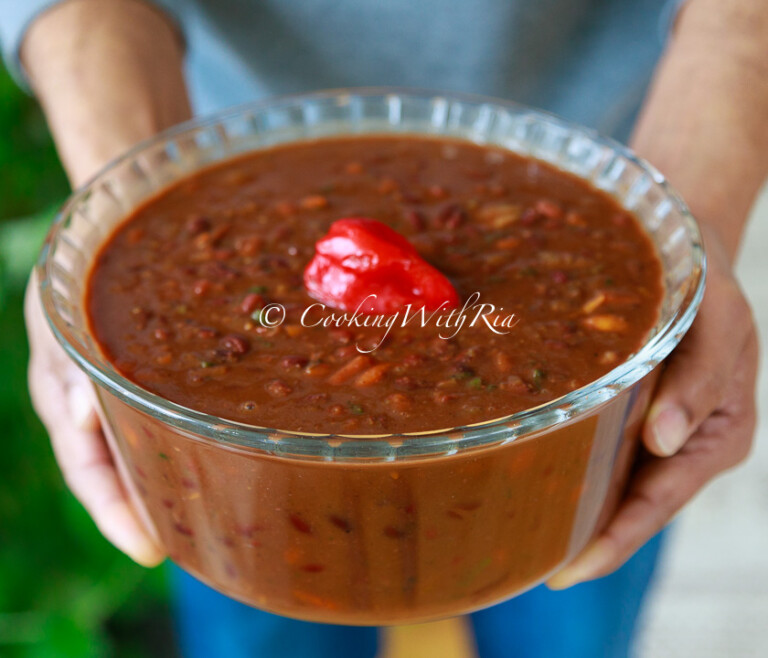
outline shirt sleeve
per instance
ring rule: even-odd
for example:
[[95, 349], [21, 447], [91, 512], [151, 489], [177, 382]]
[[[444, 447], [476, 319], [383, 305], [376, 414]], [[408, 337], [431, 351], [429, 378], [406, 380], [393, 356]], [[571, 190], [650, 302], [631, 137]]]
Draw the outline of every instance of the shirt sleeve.
[[668, 0], [664, 6], [661, 13], [659, 23], [659, 37], [663, 45], [666, 44], [667, 40], [674, 29], [678, 16], [684, 5], [690, 0]]
[[[30, 87], [20, 59], [20, 48], [27, 30], [37, 17], [48, 9], [60, 3], [63, 0], [0, 0], [0, 46], [6, 67], [19, 86], [28, 91]], [[180, 0], [140, 0], [147, 4], [153, 6], [162, 11], [170, 18], [182, 39], [183, 35], [182, 23], [178, 5]]]

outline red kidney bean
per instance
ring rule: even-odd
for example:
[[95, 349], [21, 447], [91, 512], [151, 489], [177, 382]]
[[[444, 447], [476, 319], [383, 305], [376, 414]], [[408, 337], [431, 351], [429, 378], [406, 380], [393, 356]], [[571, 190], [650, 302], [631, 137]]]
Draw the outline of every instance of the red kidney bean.
[[426, 219], [423, 212], [413, 209], [409, 209], [404, 214], [405, 219], [411, 229], [418, 232], [423, 231], [426, 227]]
[[454, 230], [467, 221], [467, 216], [466, 211], [459, 205], [454, 203], [446, 206], [439, 211], [436, 217], [436, 223], [439, 225], [451, 230]]
[[307, 534], [312, 534], [312, 529], [309, 523], [297, 514], [290, 514], [289, 517], [290, 522], [295, 529], [302, 533]]
[[349, 521], [343, 517], [336, 515], [331, 514], [329, 517], [330, 522], [335, 526], [341, 530], [346, 533], [352, 532], [352, 527]]
[[520, 217], [520, 223], [525, 226], [531, 226], [535, 224], [542, 216], [536, 209], [532, 208], [528, 208], [523, 211]]
[[212, 225], [210, 218], [197, 214], [189, 216], [185, 227], [188, 232], [193, 235], [197, 235], [209, 231]]
[[281, 366], [286, 369], [303, 368], [309, 363], [308, 357], [299, 355], [287, 355], [289, 356], [282, 357], [280, 361]]
[[324, 571], [325, 567], [319, 564], [313, 563], [302, 565], [301, 570], [308, 573], [319, 573]]
[[250, 343], [246, 338], [233, 334], [228, 334], [221, 339], [220, 344], [222, 348], [235, 354], [244, 354], [248, 352], [250, 348]]
[[198, 338], [203, 339], [210, 339], [216, 337], [217, 333], [215, 329], [206, 327], [202, 327], [198, 329], [197, 334]]
[[384, 527], [383, 534], [387, 537], [393, 539], [399, 539], [403, 538], [406, 534], [403, 530], [399, 529], [394, 526], [389, 525]]
[[194, 537], [194, 531], [189, 527], [179, 522], [173, 524], [174, 530], [180, 534], [189, 537]]
[[560, 270], [553, 270], [550, 275], [554, 283], [559, 284], [565, 284], [568, 280], [568, 275], [564, 271]]
[[240, 305], [240, 309], [243, 314], [250, 316], [255, 310], [263, 307], [265, 303], [263, 296], [257, 293], [248, 293], [243, 299]]

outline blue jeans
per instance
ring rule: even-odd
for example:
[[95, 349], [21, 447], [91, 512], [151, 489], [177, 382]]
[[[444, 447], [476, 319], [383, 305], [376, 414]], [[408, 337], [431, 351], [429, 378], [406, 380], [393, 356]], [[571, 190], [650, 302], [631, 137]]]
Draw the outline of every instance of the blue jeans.
[[[624, 658], [629, 655], [638, 616], [655, 569], [665, 533], [660, 533], [646, 544], [631, 560], [615, 573], [601, 579], [556, 592], [540, 586], [501, 604], [473, 613], [470, 617], [480, 658]], [[175, 567], [173, 576], [177, 624], [184, 658], [373, 658], [379, 649], [377, 628], [338, 626], [296, 621], [257, 610], [221, 595]]]

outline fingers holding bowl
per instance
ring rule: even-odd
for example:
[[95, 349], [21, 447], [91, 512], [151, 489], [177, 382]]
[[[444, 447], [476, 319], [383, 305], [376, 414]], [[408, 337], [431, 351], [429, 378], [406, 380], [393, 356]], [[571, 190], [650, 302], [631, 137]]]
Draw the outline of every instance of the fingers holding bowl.
[[743, 368], [742, 358], [745, 347], [754, 336], [754, 325], [749, 306], [732, 275], [723, 271], [721, 264], [713, 263], [707, 278], [707, 291], [694, 324], [673, 354], [669, 358], [643, 429], [643, 441], [648, 451], [658, 456], [668, 456], [676, 453], [697, 429], [718, 407], [728, 392], [737, 368]]
[[756, 420], [755, 386], [758, 360], [757, 336], [752, 330], [733, 365], [731, 376], [725, 381], [724, 394], [715, 407], [674, 455], [665, 457], [648, 454], [631, 479], [624, 499], [614, 517], [600, 535], [572, 562], [547, 582], [551, 589], [563, 589], [581, 582], [608, 575], [620, 567], [647, 541], [663, 528], [713, 477], [745, 460], [751, 448]]
[[105, 538], [139, 564], [152, 567], [162, 561], [164, 554], [151, 537], [136, 513], [120, 480], [98, 421], [93, 390], [87, 378], [68, 357], [56, 341], [45, 321], [40, 306], [36, 282], [34, 276], [29, 285], [25, 307], [30, 344], [29, 388], [33, 405], [48, 431], [56, 459], [69, 488], [86, 509]]

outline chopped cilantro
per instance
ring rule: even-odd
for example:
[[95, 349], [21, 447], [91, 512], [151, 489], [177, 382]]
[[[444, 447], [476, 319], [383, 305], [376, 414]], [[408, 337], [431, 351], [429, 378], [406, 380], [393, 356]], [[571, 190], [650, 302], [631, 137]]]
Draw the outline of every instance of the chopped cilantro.
[[260, 308], [253, 311], [250, 316], [252, 320], [258, 323], [263, 325], [262, 319], [264, 318], [264, 309]]

